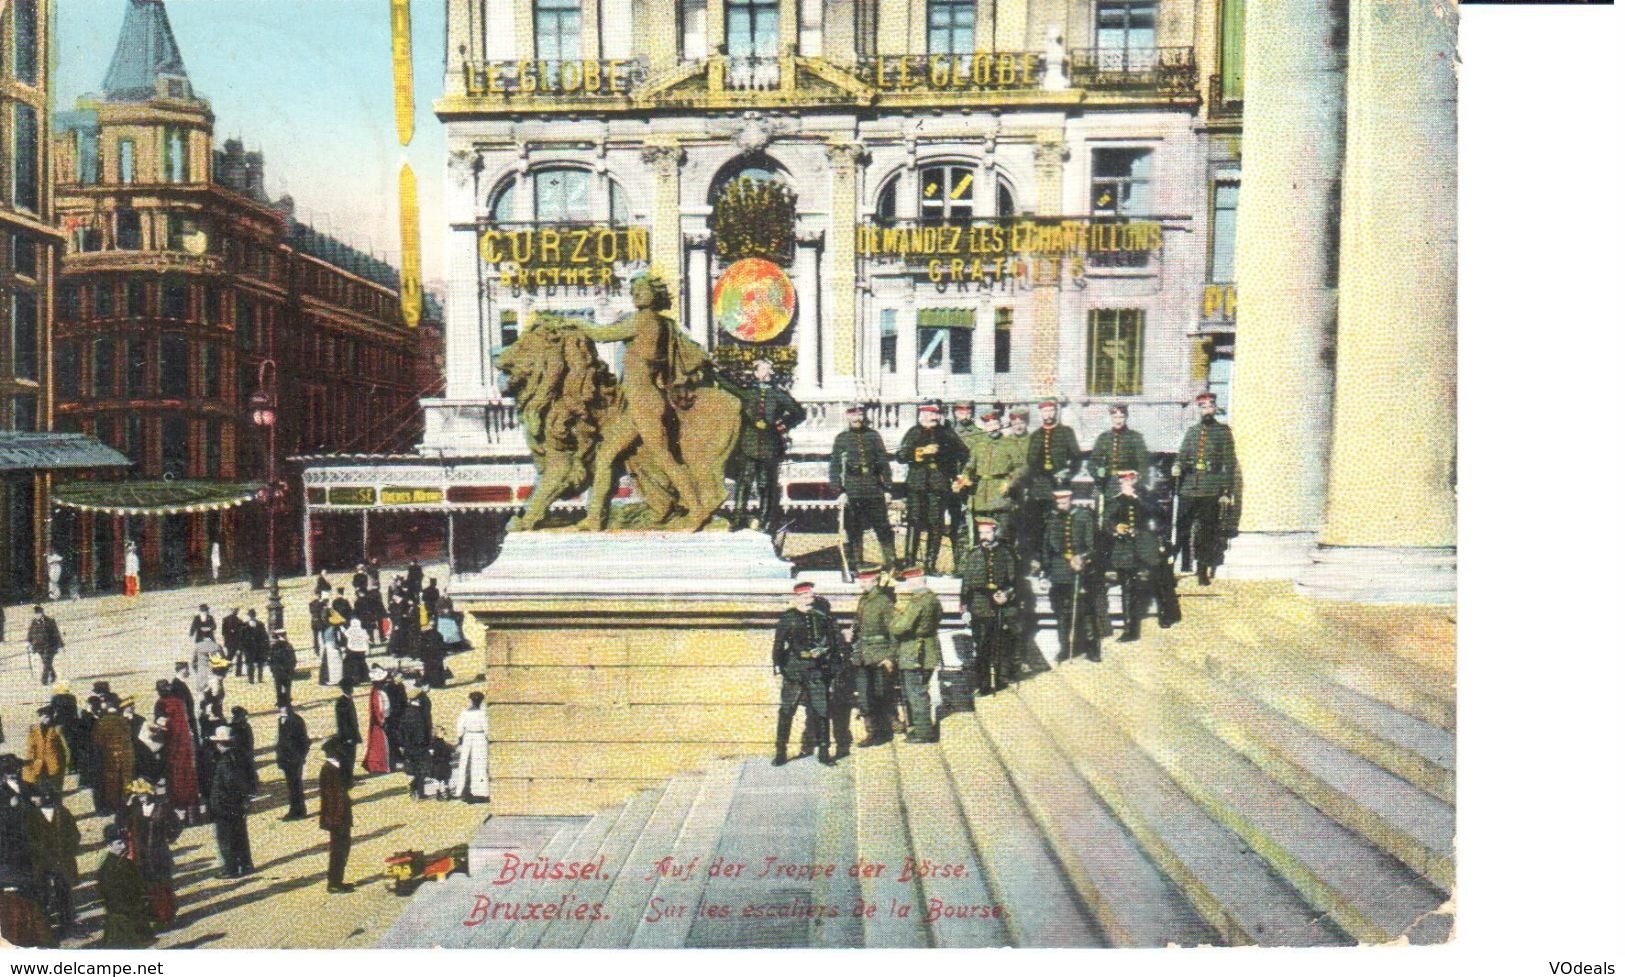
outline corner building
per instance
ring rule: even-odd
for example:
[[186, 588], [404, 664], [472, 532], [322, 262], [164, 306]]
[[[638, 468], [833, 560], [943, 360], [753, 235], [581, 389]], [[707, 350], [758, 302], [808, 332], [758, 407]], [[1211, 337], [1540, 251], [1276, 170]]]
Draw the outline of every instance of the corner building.
[[[1234, 336], [1233, 235], [1240, 152], [1241, 0], [679, 0], [449, 0], [445, 94], [435, 107], [448, 128], [446, 397], [425, 402], [427, 454], [524, 457], [525, 451], [492, 361], [542, 310], [607, 322], [632, 309], [626, 279], [651, 267], [671, 283], [678, 322], [727, 365], [764, 355], [780, 364], [811, 416], [795, 434], [786, 488], [790, 504], [815, 502], [821, 455], [843, 423], [839, 405], [857, 399], [877, 405], [875, 426], [894, 445], [921, 402], [966, 399], [1014, 404], [1058, 396], [1084, 439], [1105, 428], [1107, 403], [1126, 401], [1154, 452], [1174, 451], [1195, 394], [1211, 385], [1224, 397]], [[795, 217], [767, 276], [781, 295], [778, 335], [754, 341], [729, 310], [731, 251], [711, 217], [724, 189], [739, 175], [790, 188]]]

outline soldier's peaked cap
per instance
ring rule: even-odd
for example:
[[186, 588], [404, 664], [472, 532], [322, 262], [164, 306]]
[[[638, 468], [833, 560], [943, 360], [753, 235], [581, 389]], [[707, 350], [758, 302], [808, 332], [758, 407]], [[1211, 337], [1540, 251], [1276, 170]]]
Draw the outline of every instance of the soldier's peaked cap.
[[998, 524], [996, 520], [992, 519], [987, 519], [979, 518], [975, 520], [976, 527], [988, 526], [997, 527]]
[[800, 594], [809, 592], [814, 589], [814, 584], [810, 581], [803, 581], [796, 583], [793, 587], [793, 593]]
[[1120, 403], [1115, 403], [1108, 406], [1108, 413], [1113, 413], [1122, 415], [1126, 417], [1128, 414], [1128, 405]]
[[919, 565], [912, 565], [903, 569], [899, 574], [899, 579], [911, 579], [924, 577], [926, 573], [925, 567]]
[[1023, 418], [1030, 418], [1030, 411], [1024, 407], [1019, 407], [1009, 411], [1009, 417], [1014, 418], [1020, 417]]
[[1002, 415], [998, 410], [994, 409], [985, 410], [981, 415], [981, 420], [998, 420]]
[[1057, 408], [1059, 403], [1055, 400], [1051, 399], [1042, 401], [1038, 404], [1039, 409], [1050, 408]]
[[1133, 470], [1124, 470], [1116, 473], [1116, 478], [1127, 480], [1137, 480], [1138, 476], [1137, 472]]
[[1063, 499], [1070, 499], [1074, 496], [1074, 492], [1069, 489], [1056, 489], [1052, 494], [1054, 498], [1058, 500]]
[[922, 405], [919, 409], [919, 413], [924, 414], [941, 414], [941, 409], [937, 405], [929, 403]]
[[866, 410], [862, 404], [854, 404], [847, 407], [845, 411], [847, 416], [862, 416]]
[[1216, 395], [1210, 391], [1204, 391], [1195, 397], [1195, 403], [1212, 402], [1216, 402]]
[[953, 405], [954, 410], [974, 410], [974, 403], [970, 401], [956, 401]]

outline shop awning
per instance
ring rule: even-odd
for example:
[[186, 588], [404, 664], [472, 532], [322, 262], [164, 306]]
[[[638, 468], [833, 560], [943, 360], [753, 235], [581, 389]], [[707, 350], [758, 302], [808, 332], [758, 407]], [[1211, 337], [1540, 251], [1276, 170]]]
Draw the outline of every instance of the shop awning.
[[130, 466], [130, 462], [125, 456], [91, 437], [82, 434], [31, 432], [0, 432], [0, 472], [28, 470], [55, 470]]
[[918, 328], [953, 328], [974, 329], [976, 324], [976, 314], [973, 308], [927, 308], [918, 310], [917, 317]]
[[53, 493], [54, 504], [64, 508], [115, 515], [139, 516], [205, 512], [229, 509], [255, 500], [263, 486], [258, 483], [232, 483], [175, 480], [167, 481], [74, 482], [56, 486]]

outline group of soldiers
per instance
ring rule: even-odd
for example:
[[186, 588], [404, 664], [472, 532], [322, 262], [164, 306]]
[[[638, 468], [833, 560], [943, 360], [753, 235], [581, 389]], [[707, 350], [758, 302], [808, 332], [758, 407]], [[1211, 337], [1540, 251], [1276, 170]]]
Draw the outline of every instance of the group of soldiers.
[[[1233, 437], [1218, 419], [1212, 393], [1195, 398], [1202, 419], [1186, 433], [1172, 468], [1178, 516], [1171, 535], [1158, 507], [1143, 497], [1139, 487], [1152, 462], [1143, 437], [1128, 426], [1128, 406], [1112, 405], [1109, 425], [1085, 455], [1074, 431], [1058, 421], [1059, 404], [1049, 400], [1038, 405], [1040, 425], [1028, 431], [1029, 411], [987, 409], [972, 423], [973, 404], [955, 404], [953, 422], [944, 425], [939, 406], [925, 404], [894, 455], [857, 405], [847, 409], [849, 427], [835, 438], [828, 476], [843, 518], [842, 566], [858, 565], [865, 531], [875, 533], [884, 564], [857, 573], [861, 594], [850, 628], [840, 629], [826, 600], [814, 596], [811, 582], [796, 584], [795, 603], [778, 622], [773, 651], [773, 667], [782, 680], [774, 763], [785, 763], [795, 712], [804, 705], [808, 713], [803, 755], [816, 748], [820, 761], [833, 764], [851, 745], [850, 716], [854, 708], [865, 723], [864, 747], [889, 739], [900, 697], [909, 741], [929, 741], [932, 728], [929, 683], [942, 658], [936, 631], [943, 607], [924, 579], [937, 565], [944, 535], [950, 540], [964, 626], [970, 630], [976, 695], [992, 695], [1023, 675], [1037, 625], [1035, 576], [1044, 581], [1059, 640], [1059, 659], [1100, 660], [1100, 643], [1113, 633], [1107, 592], [1119, 588], [1122, 611], [1120, 642], [1138, 641], [1142, 621], [1154, 600], [1160, 626], [1171, 627], [1181, 619], [1174, 563], [1187, 573], [1194, 559], [1199, 586], [1210, 584], [1226, 543], [1224, 508], [1232, 504], [1237, 478]], [[893, 459], [906, 465], [906, 536], [900, 557], [888, 515]], [[1076, 505], [1072, 482], [1087, 467], [1096, 488], [1094, 507]], [[890, 574], [899, 585], [896, 597], [883, 583]]]

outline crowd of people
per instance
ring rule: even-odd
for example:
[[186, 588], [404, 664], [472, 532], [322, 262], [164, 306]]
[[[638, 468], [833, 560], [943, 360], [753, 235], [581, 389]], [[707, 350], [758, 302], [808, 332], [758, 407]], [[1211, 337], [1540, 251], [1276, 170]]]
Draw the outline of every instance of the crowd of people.
[[[94, 883], [104, 911], [102, 946], [143, 947], [178, 922], [175, 847], [185, 830], [212, 825], [222, 879], [242, 879], [256, 872], [248, 817], [256, 801], [273, 793], [257, 763], [255, 734], [247, 707], [228, 703], [228, 679], [274, 683], [275, 724], [274, 764], [284, 783], [287, 822], [307, 819], [305, 776], [313, 741], [295, 700], [295, 682], [313, 673], [338, 690], [331, 707], [334, 733], [318, 745], [323, 764], [317, 779], [318, 825], [328, 836], [327, 892], [340, 895], [354, 889], [344, 878], [354, 817], [351, 795], [358, 757], [366, 776], [407, 775], [414, 799], [438, 798], [482, 802], [488, 798], [487, 731], [482, 694], [472, 693], [449, 742], [434, 722], [429, 690], [447, 683], [446, 654], [463, 646], [459, 616], [416, 564], [393, 581], [386, 600], [361, 566], [352, 582], [353, 604], [321, 574], [312, 603], [315, 664], [304, 670], [284, 628], [267, 626], [253, 609], [234, 608], [220, 620], [202, 604], [186, 629], [192, 655], [156, 683], [144, 713], [136, 697], [115, 690], [110, 680], [95, 680], [82, 704], [67, 683], [57, 681], [27, 734], [26, 755], [0, 754], [0, 935], [17, 946], [51, 946], [86, 935], [78, 921], [82, 907], [76, 899], [82, 826], [63, 801], [74, 791], [86, 793], [104, 848]], [[37, 608], [35, 631], [49, 631], [42, 644], [61, 649], [60, 627]], [[355, 690], [369, 684], [367, 726], [357, 717]]]

